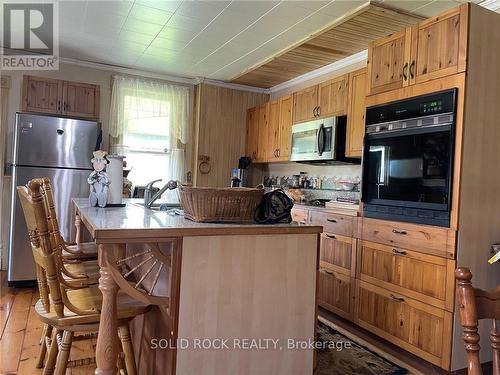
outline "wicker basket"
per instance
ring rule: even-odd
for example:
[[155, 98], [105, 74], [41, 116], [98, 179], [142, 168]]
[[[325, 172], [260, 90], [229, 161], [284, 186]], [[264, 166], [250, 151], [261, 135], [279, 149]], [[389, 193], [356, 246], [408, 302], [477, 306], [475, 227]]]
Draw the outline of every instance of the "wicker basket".
[[180, 200], [186, 218], [198, 222], [253, 222], [254, 218], [255, 210], [262, 200], [264, 190], [252, 188], [210, 188], [181, 186], [179, 189], [180, 193]]

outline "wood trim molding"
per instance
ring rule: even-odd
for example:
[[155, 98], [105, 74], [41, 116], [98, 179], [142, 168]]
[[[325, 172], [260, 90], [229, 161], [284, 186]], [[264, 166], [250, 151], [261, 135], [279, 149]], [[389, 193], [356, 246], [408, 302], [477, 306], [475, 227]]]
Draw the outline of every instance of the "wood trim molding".
[[334, 73], [339, 71], [339, 75], [344, 73], [347, 68], [352, 67], [352, 70], [356, 70], [360, 64], [366, 64], [368, 53], [366, 49], [343, 59], [310, 72], [290, 80], [277, 85], [269, 89], [270, 94], [302, 84], [316, 78]]
[[4, 89], [9, 89], [11, 86], [11, 78], [10, 76], [6, 76], [2, 75], [1, 77], [0, 75], [0, 88]]

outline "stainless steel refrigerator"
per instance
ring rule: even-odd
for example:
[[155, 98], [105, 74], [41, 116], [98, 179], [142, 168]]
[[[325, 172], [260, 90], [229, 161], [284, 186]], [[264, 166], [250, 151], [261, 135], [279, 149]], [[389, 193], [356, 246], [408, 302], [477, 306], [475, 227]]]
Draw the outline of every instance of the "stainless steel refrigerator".
[[36, 280], [35, 268], [24, 217], [17, 195], [16, 186], [24, 185], [31, 179], [38, 177], [47, 177], [51, 179], [57, 215], [62, 235], [67, 240], [73, 239], [75, 231], [72, 218], [71, 197], [85, 197], [89, 195], [89, 186], [87, 182], [87, 178], [92, 169], [90, 160], [95, 149], [100, 147], [101, 130], [99, 122], [24, 113], [16, 113], [16, 119], [13, 144], [13, 154], [11, 158], [12, 187], [9, 238], [8, 280], [10, 286], [21, 286], [32, 280]]

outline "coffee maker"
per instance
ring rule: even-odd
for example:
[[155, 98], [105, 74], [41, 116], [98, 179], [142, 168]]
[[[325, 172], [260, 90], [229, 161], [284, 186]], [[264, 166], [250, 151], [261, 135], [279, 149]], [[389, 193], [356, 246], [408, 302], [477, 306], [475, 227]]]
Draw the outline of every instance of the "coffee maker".
[[230, 187], [249, 187], [251, 182], [251, 158], [247, 157], [240, 157], [238, 168], [234, 168], [231, 170], [231, 174]]

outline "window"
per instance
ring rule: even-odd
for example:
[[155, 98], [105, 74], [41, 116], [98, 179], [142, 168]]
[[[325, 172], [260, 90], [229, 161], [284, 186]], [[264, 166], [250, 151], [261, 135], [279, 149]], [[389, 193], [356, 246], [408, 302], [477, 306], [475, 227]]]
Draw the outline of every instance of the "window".
[[125, 155], [127, 164], [131, 171], [127, 178], [136, 186], [143, 186], [152, 180], [161, 179], [165, 182], [171, 179], [183, 180], [185, 147], [188, 141], [189, 117], [189, 88], [160, 82], [124, 77], [114, 77], [112, 97], [112, 107], [110, 115], [110, 134], [112, 138], [112, 152]]

